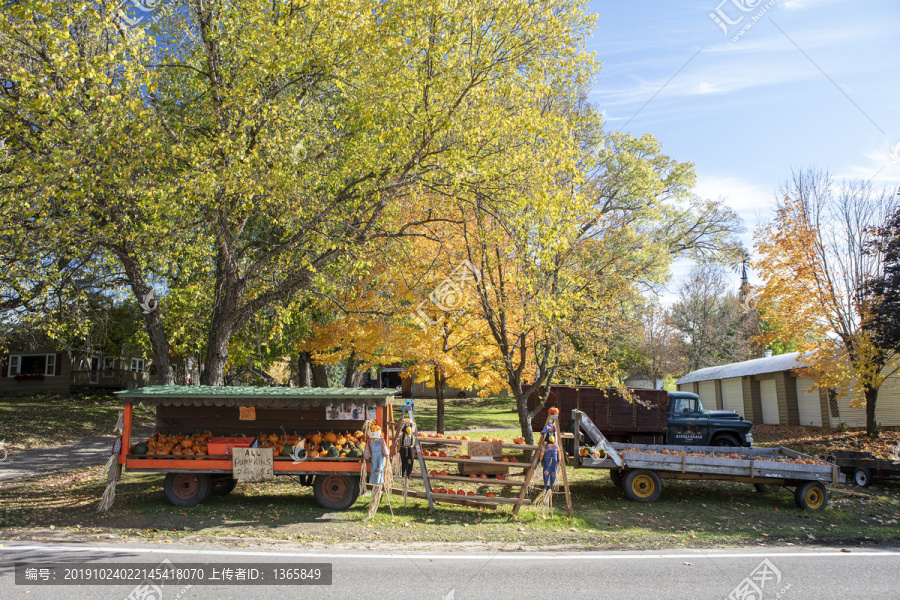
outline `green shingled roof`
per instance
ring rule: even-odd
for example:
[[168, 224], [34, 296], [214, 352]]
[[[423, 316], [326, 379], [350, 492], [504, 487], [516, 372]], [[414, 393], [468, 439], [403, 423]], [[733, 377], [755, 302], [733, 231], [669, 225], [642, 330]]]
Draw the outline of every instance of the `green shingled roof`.
[[294, 388], [272, 387], [232, 386], [151, 386], [115, 392], [122, 404], [141, 404], [156, 406], [250, 406], [270, 408], [305, 407], [348, 403], [384, 406], [392, 401], [395, 393], [393, 389], [343, 388]]

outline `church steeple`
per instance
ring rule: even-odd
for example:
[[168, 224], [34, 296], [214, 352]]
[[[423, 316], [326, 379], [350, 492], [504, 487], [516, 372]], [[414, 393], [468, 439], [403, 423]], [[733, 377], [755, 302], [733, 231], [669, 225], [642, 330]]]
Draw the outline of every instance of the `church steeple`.
[[749, 280], [747, 272], [747, 264], [748, 260], [746, 257], [742, 262], [742, 273], [741, 284], [739, 290], [739, 298], [742, 302], [746, 298], [750, 291], [750, 287]]

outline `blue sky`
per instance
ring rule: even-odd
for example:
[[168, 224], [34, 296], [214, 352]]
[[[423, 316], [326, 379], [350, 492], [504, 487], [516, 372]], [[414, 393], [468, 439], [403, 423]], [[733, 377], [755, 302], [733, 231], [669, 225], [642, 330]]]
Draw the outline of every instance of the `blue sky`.
[[[590, 9], [599, 15], [595, 32], [587, 44], [603, 65], [593, 86], [591, 100], [604, 114], [607, 129], [622, 130], [636, 136], [647, 132], [659, 139], [668, 156], [693, 163], [699, 180], [694, 192], [706, 197], [722, 198], [741, 215], [748, 230], [743, 239], [750, 248], [753, 230], [759, 221], [769, 219], [775, 191], [793, 169], [814, 166], [830, 170], [837, 177], [871, 180], [881, 185], [900, 186], [900, 58], [900, 3], [895, 0], [702, 0], [654, 1], [590, 0]], [[688, 268], [682, 263], [676, 267], [676, 277]]]

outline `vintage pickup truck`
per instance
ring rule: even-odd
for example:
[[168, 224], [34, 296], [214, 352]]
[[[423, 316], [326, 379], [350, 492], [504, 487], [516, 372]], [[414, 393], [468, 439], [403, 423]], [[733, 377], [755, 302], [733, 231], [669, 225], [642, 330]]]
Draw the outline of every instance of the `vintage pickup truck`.
[[662, 390], [637, 389], [629, 390], [634, 398], [628, 399], [615, 389], [605, 389], [588, 386], [552, 386], [546, 405], [533, 420], [533, 427], [546, 422], [548, 408], [556, 406], [560, 411], [560, 426], [563, 432], [573, 431], [572, 410], [580, 410], [590, 418], [609, 441], [624, 443], [705, 446], [719, 446], [752, 447], [751, 423], [733, 411], [705, 410], [696, 394], [684, 392], [669, 392]]

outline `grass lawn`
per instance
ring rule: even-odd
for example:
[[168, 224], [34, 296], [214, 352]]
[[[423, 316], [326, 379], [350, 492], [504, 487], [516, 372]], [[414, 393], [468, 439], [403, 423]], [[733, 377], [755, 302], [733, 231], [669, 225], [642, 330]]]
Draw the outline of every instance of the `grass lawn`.
[[[832, 505], [820, 512], [804, 512], [795, 507], [791, 490], [763, 496], [750, 485], [722, 482], [664, 482], [663, 496], [653, 504], [632, 503], [609, 481], [606, 470], [569, 470], [575, 518], [558, 509], [550, 519], [525, 506], [515, 520], [508, 505], [495, 510], [479, 510], [438, 503], [436, 512], [429, 511], [424, 500], [410, 498], [406, 509], [395, 496], [393, 516], [385, 503], [374, 520], [363, 522], [370, 497], [362, 497], [346, 512], [329, 512], [317, 506], [309, 489], [284, 476], [272, 482], [243, 484], [227, 497], [211, 497], [198, 507], [182, 508], [169, 505], [162, 490], [163, 474], [125, 473], [117, 488], [116, 501], [110, 513], [98, 514], [94, 509], [104, 490], [99, 466], [0, 484], [0, 539], [157, 541], [168, 542], [179, 540], [228, 545], [287, 545], [315, 548], [329, 547], [403, 549], [647, 549], [761, 545], [896, 545], [900, 507], [900, 480], [880, 481], [874, 489], [832, 485]], [[0, 437], [13, 447], [35, 447], [111, 432], [119, 408], [111, 398], [29, 398], [0, 400]], [[489, 436], [510, 439], [520, 434], [510, 398], [462, 399], [448, 399], [446, 430], [491, 429]], [[838, 447], [861, 437], [853, 432], [799, 430], [763, 426], [756, 435], [767, 444], [816, 449]], [[434, 431], [434, 401], [417, 400], [417, 417], [422, 431]], [[479, 483], [453, 483], [439, 484], [477, 491]], [[151, 411], [140, 412], [138, 424], [152, 425]], [[898, 432], [890, 431], [877, 443], [890, 444]], [[565, 505], [562, 496], [554, 498], [557, 509]]]
[[[5, 440], [6, 448], [19, 450], [65, 444], [85, 438], [112, 434], [121, 407], [114, 397], [105, 395], [88, 395], [84, 396], [54, 396], [0, 397], [0, 441]], [[155, 412], [139, 405], [134, 412], [134, 424], [138, 427], [151, 426], [155, 421]]]
[[[519, 427], [514, 398], [495, 397], [481, 398], [445, 398], [445, 431], [457, 431], [475, 429], [515, 429], [519, 433]], [[420, 430], [431, 432], [436, 431], [436, 409], [437, 403], [435, 399], [417, 398], [415, 402], [415, 417]], [[395, 415], [399, 416], [399, 411], [403, 404], [401, 399], [395, 403]]]
[[[571, 519], [560, 509], [547, 519], [524, 506], [518, 519], [511, 518], [510, 506], [494, 510], [476, 510], [438, 503], [436, 512], [429, 511], [424, 500], [411, 499], [405, 509], [399, 497], [393, 497], [393, 517], [384, 501], [375, 520], [363, 522], [370, 498], [362, 497], [347, 511], [330, 513], [316, 505], [310, 490], [283, 476], [272, 482], [243, 484], [227, 497], [211, 497], [198, 507], [182, 508], [170, 505], [162, 492], [163, 475], [126, 473], [118, 486], [115, 506], [109, 513], [99, 514], [93, 510], [104, 489], [98, 466], [0, 486], [0, 539], [109, 539], [143, 541], [197, 541], [235, 545], [291, 543], [314, 547], [336, 545], [352, 548], [415, 548], [490, 547], [511, 550], [522, 548], [645, 549], [764, 545], [896, 545], [900, 507], [900, 481], [882, 482], [877, 489], [859, 490], [838, 485], [829, 508], [815, 513], [798, 510], [789, 491], [764, 496], [748, 485], [719, 482], [664, 482], [663, 496], [653, 504], [630, 503], [607, 478], [605, 471], [569, 470], [575, 517]], [[561, 495], [554, 500], [557, 508], [564, 506]], [[453, 486], [476, 489], [475, 483]]]

